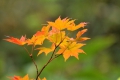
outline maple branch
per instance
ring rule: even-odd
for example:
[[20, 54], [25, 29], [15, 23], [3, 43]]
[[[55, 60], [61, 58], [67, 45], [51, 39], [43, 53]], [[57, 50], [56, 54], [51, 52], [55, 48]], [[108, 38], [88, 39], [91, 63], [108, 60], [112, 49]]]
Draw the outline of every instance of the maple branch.
[[[33, 62], [35, 66], [37, 71], [37, 76], [38, 74], [38, 68], [36, 63], [32, 55], [32, 52], [30, 55], [30, 51], [29, 53], [28, 49], [25, 48], [27, 47], [22, 47], [25, 49], [32, 60], [32, 62]], [[32, 48], [33, 50], [33, 47]]]
[[31, 53], [33, 53], [34, 45], [32, 45]]
[[37, 80], [40, 75], [47, 65], [56, 58], [60, 56], [61, 55], [63, 55], [61, 54], [57, 56], [56, 56], [53, 58], [49, 59], [49, 60], [42, 68], [38, 74], [36, 78], [36, 80]]
[[60, 55], [56, 55], [53, 59], [52, 57], [51, 61], [58, 57], [62, 55], [63, 54], [58, 54]]
[[35, 66], [37, 71], [37, 76], [38, 74], [38, 68], [36, 63], [32, 55], [33, 54], [29, 55], [33, 62]]
[[39, 73], [37, 74], [36, 79], [37, 80], [39, 76], [40, 76], [42, 72], [49, 63], [53, 60], [61, 55], [61, 54], [57, 56], [56, 55], [53, 59], [53, 55], [54, 55], [56, 50], [59, 46], [64, 40], [65, 38], [62, 40], [61, 41], [55, 48], [50, 58], [47, 63], [43, 66]]
[[23, 47], [26, 51], [28, 54], [29, 56], [30, 54], [30, 53], [27, 49], [26, 47]]
[[37, 80], [40, 75], [44, 69], [52, 60], [52, 58], [58, 46], [56, 46], [50, 58], [46, 64], [45, 64], [37, 75], [36, 80]]
[[35, 66], [37, 71], [36, 70], [38, 76], [38, 68], [36, 63], [32, 55], [34, 47], [34, 45], [32, 46], [31, 55], [30, 56]]

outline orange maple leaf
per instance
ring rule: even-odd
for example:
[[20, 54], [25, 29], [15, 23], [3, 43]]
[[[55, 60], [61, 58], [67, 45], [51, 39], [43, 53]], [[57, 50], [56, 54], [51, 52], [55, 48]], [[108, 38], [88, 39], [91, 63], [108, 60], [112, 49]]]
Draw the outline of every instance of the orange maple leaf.
[[34, 34], [32, 38], [27, 40], [28, 45], [34, 45], [34, 46], [38, 45], [42, 45], [44, 40], [45, 40], [48, 35], [49, 30], [50, 26], [49, 25], [47, 26], [42, 26], [44, 27], [40, 30], [42, 31], [38, 31]]
[[43, 26], [41, 30], [42, 31], [43, 31], [45, 36], [48, 36], [49, 31], [50, 27], [48, 24], [47, 26]]
[[77, 33], [75, 40], [74, 38], [71, 38], [67, 37], [67, 39], [71, 41], [80, 42], [90, 39], [91, 38], [85, 37], [81, 37], [81, 35], [85, 33], [87, 30], [88, 29], [84, 29], [80, 31]]
[[81, 37], [81, 35], [85, 33], [86, 31], [87, 33], [87, 29], [82, 29], [84, 30], [79, 31], [76, 36], [75, 41], [80, 42], [90, 39], [91, 38], [85, 37]]
[[[30, 79], [28, 75], [28, 74], [23, 77], [23, 78], [19, 76], [10, 77], [9, 79], [12, 80], [36, 80], [34, 79]], [[38, 78], [38, 80], [48, 80], [44, 77], [43, 79]]]
[[8, 37], [8, 39], [2, 39], [5, 40], [12, 43], [19, 45], [23, 45], [26, 44], [26, 36], [22, 36], [20, 39], [12, 37]]
[[87, 30], [88, 29], [84, 29], [80, 31], [77, 33], [76, 39], [77, 38], [81, 37], [81, 35], [85, 33]]
[[63, 56], [65, 60], [66, 61], [70, 56], [74, 56], [75, 58], [79, 59], [78, 56], [79, 53], [86, 53], [81, 49], [80, 48], [86, 44], [75, 43], [77, 42], [66, 42], [65, 46], [60, 47], [60, 48], [56, 54], [63, 54]]
[[83, 29], [85, 25], [86, 27], [87, 23], [85, 22], [81, 22], [81, 23], [77, 25], [76, 26], [74, 22], [70, 24], [71, 25], [67, 27], [67, 30], [73, 31], [78, 29], [82, 27]]
[[11, 80], [21, 80], [21, 77], [19, 76], [13, 76], [15, 77], [10, 77]]
[[33, 36], [31, 39], [27, 39], [27, 41], [26, 41], [28, 45], [34, 45], [34, 46], [38, 45], [42, 45], [44, 40], [45, 40], [45, 38], [44, 31], [37, 31]]
[[26, 75], [22, 78], [19, 76], [15, 76], [9, 79], [14, 80], [29, 80], [28, 74]]

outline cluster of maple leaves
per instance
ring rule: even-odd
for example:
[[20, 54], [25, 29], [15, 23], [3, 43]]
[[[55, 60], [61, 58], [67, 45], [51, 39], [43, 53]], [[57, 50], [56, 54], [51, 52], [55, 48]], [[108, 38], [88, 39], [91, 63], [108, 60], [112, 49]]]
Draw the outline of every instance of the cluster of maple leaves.
[[[70, 56], [74, 56], [75, 58], [79, 59], [78, 57], [79, 53], [86, 53], [80, 48], [86, 44], [81, 43], [81, 42], [91, 38], [85, 37], [81, 37], [83, 33], [84, 34], [87, 30], [88, 29], [85, 29], [78, 31], [76, 35], [75, 34], [75, 38], [71, 37], [69, 37], [70, 33], [72, 33], [74, 31], [79, 29], [80, 28], [85, 28], [83, 27], [87, 25], [87, 23], [86, 22], [82, 22], [77, 25], [75, 24], [75, 20], [71, 20], [70, 18], [66, 18], [62, 19], [59, 17], [54, 21], [56, 22], [52, 22], [48, 21], [47, 25], [42, 27], [42, 29], [41, 30], [36, 32], [32, 37], [33, 38], [26, 38], [26, 35], [21, 37], [20, 39], [12, 37], [8, 37], [7, 39], [3, 39], [5, 40], [12, 43], [22, 46], [27, 45], [25, 44], [30, 45], [32, 45], [34, 50], [39, 50], [38, 54], [36, 55], [40, 55], [41, 53], [45, 53], [46, 55], [50, 53], [51, 51], [52, 53], [51, 57], [48, 63], [54, 59], [55, 58], [59, 57], [60, 55], [64, 55], [63, 56], [65, 60], [66, 61]], [[14, 76], [14, 77], [10, 79], [13, 80], [30, 80], [28, 76], [27, 74], [26, 76], [22, 78], [18, 76]], [[50, 48], [44, 47], [42, 47], [42, 45], [45, 40], [47, 40], [52, 43]], [[46, 80], [46, 78], [41, 79], [44, 80]], [[39, 48], [38, 46], [39, 44], [40, 46]], [[41, 80], [40, 77], [39, 80]], [[32, 54], [31, 52], [30, 54]], [[37, 46], [37, 49], [36, 47]]]
[[[27, 76], [26, 74], [23, 78], [19, 76], [10, 77], [11, 80], [36, 80], [34, 79], [29, 79], [28, 73]], [[39, 77], [38, 80], [46, 80], [46, 78], [40, 79]]]

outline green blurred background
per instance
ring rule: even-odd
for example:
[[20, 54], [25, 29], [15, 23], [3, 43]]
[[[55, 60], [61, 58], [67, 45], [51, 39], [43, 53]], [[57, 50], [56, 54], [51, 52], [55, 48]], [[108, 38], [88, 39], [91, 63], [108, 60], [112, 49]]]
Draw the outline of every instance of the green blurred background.
[[[120, 77], [120, 0], [0, 0], [0, 80], [8, 80], [7, 76], [11, 76], [18, 75], [23, 76], [27, 74], [27, 72], [32, 79], [36, 76], [36, 71], [34, 66], [30, 59], [23, 48], [13, 44], [3, 41], [6, 35], [12, 36], [20, 38], [21, 36], [26, 34], [29, 38], [37, 31], [41, 29], [42, 25], [48, 23], [45, 21], [53, 21], [60, 16], [63, 18], [68, 17], [73, 19], [77, 19], [76, 24], [80, 22], [89, 22], [89, 24], [85, 27], [88, 28], [88, 32], [83, 35], [92, 38], [84, 43], [88, 44], [82, 48], [87, 54], [88, 55], [82, 54], [80, 54], [79, 57], [80, 59], [78, 60], [72, 57], [65, 62], [64, 61], [63, 57], [60, 57], [55, 60], [47, 66], [41, 75], [41, 78], [45, 77], [49, 80], [117, 80], [118, 77]], [[37, 52], [33, 54], [35, 59], [36, 57], [36, 61], [40, 69], [43, 66], [50, 56], [50, 55], [46, 56], [43, 54], [37, 57], [36, 56]], [[75, 36], [75, 34], [72, 35]]]

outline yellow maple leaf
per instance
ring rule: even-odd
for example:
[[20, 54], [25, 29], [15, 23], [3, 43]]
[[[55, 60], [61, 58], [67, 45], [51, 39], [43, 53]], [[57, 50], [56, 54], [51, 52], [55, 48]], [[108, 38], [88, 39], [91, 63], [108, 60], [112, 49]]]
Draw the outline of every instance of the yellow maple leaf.
[[57, 17], [59, 18], [54, 21], [56, 22], [52, 22], [48, 21], [48, 25], [49, 25], [56, 28], [60, 30], [66, 29], [66, 28], [71, 26], [72, 22], [73, 24], [75, 20], [70, 20], [70, 18], [67, 18], [61, 19], [61, 17]]
[[44, 80], [48, 80], [45, 78], [41, 79]]
[[73, 31], [78, 29], [82, 27], [84, 28], [84, 25], [85, 27], [87, 23], [85, 22], [81, 22], [80, 24], [76, 25], [75, 25], [74, 21], [73, 24], [72, 22], [68, 28], [67, 26], [67, 30]]
[[31, 39], [27, 39], [28, 46], [29, 45], [35, 45], [33, 46], [38, 45], [42, 45], [44, 40], [45, 40], [46, 37], [45, 36], [43, 31], [37, 31], [36, 34], [35, 33]]
[[49, 36], [48, 39], [50, 41], [57, 45], [62, 41], [63, 41], [63, 40], [65, 37], [65, 31], [60, 31], [62, 32], [55, 33]]
[[62, 30], [66, 28], [65, 25], [69, 20], [70, 19], [66, 19], [66, 18], [62, 20], [59, 16], [58, 19], [55, 20], [55, 22], [50, 22], [49, 20], [48, 25], [49, 25], [56, 28], [60, 30]]
[[39, 55], [44, 52], [46, 55], [52, 51], [53, 51], [55, 47], [53, 43], [52, 46], [50, 48], [42, 47], [35, 49], [37, 50], [41, 50], [38, 52], [38, 56]]
[[61, 19], [59, 16], [58, 19], [55, 20], [55, 22], [52, 22], [48, 21], [48, 25], [56, 28], [60, 30], [66, 29], [67, 27], [67, 30], [73, 31], [78, 29], [82, 27], [84, 28], [84, 25], [85, 27], [87, 23], [85, 22], [81, 22], [81, 23], [77, 25], [75, 24], [75, 20], [70, 20], [70, 18], [67, 18]]
[[38, 80], [47, 80], [45, 77], [42, 79], [39, 78]]
[[24, 76], [21, 80], [29, 80], [28, 74]]
[[81, 47], [85, 45], [85, 44], [78, 43], [74, 42], [66, 42], [65, 46], [60, 47], [60, 48], [56, 54], [63, 54], [63, 56], [65, 60], [66, 61], [70, 56], [74, 56], [75, 58], [79, 59], [78, 56], [79, 53], [85, 53], [81, 48], [80, 50]]

